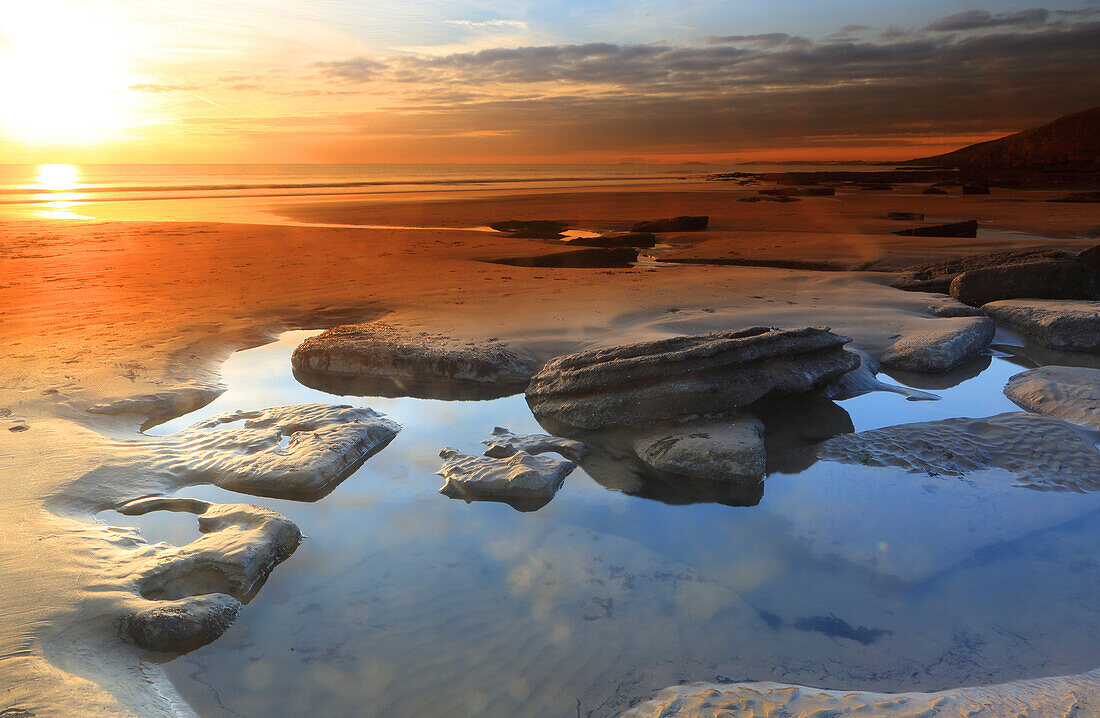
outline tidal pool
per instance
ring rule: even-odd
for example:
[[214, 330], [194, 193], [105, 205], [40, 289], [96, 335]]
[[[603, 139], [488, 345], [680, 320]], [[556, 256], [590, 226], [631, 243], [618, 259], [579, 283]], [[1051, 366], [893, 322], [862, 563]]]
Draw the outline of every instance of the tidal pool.
[[[771, 680], [842, 689], [932, 690], [1086, 671], [1100, 666], [1095, 637], [1100, 630], [1100, 496], [1020, 489], [1006, 471], [984, 471], [959, 478], [820, 461], [769, 474], [758, 506], [736, 507], [681, 497], [671, 504], [613, 490], [578, 468], [548, 506], [523, 514], [502, 503], [467, 503], [439, 495], [438, 451], [446, 446], [477, 455], [493, 426], [541, 433], [521, 395], [483, 402], [337, 397], [306, 388], [291, 377], [290, 352], [309, 332], [287, 332], [277, 343], [235, 354], [222, 369], [229, 391], [206, 408], [149, 430], [164, 435], [222, 411], [316, 402], [362, 404], [384, 412], [405, 427], [393, 442], [322, 500], [312, 504], [244, 496], [208, 486], [185, 488], [179, 494], [214, 501], [252, 503], [277, 510], [296, 522], [307, 537], [221, 639], [164, 666], [178, 689], [202, 716], [601, 716], [614, 714], [676, 682]], [[825, 420], [842, 423], [845, 412], [855, 430], [959, 416], [985, 416], [1018, 409], [1001, 394], [1005, 380], [1023, 368], [1001, 353], [931, 388], [942, 400], [916, 402], [879, 392], [847, 400]], [[184, 543], [197, 535], [193, 517], [162, 512], [139, 518], [109, 517], [112, 523], [137, 526], [148, 539]]]

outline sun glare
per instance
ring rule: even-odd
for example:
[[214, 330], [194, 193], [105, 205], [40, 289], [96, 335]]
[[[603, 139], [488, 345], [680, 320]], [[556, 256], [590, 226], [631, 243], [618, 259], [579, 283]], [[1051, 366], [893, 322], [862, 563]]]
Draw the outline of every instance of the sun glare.
[[61, 191], [74, 189], [79, 183], [79, 173], [74, 165], [64, 164], [44, 164], [39, 166], [36, 178], [36, 188], [54, 191]]
[[112, 27], [89, 14], [90, 4], [44, 0], [20, 3], [0, 3], [0, 116], [0, 125], [4, 139], [39, 145], [76, 145], [92, 143], [114, 138], [134, 119], [128, 87], [133, 81], [127, 63], [126, 44]]

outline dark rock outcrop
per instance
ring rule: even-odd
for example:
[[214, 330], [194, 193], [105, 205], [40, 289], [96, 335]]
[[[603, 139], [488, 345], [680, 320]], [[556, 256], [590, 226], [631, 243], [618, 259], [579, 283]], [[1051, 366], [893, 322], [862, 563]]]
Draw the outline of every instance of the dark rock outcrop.
[[1051, 349], [1100, 355], [1100, 302], [1083, 301], [1009, 300], [989, 303], [981, 307], [984, 313], [998, 323], [1004, 325], [1036, 343]]
[[537, 369], [537, 363], [529, 357], [520, 355], [496, 341], [472, 342], [425, 332], [412, 332], [395, 325], [379, 322], [337, 326], [305, 341], [295, 351], [291, 360], [295, 377], [306, 386], [341, 394], [448, 399], [483, 399], [496, 398], [520, 392]]
[[964, 303], [973, 306], [980, 306], [993, 301], [1022, 298], [1083, 300], [1100, 299], [1100, 273], [1085, 263], [1073, 260], [1044, 260], [965, 271], [953, 280], [948, 288], [951, 296]]
[[1100, 245], [1096, 245], [1081, 251], [1077, 255], [1077, 260], [1091, 267], [1096, 270], [1100, 271]]
[[617, 247], [615, 248], [593, 248], [530, 256], [499, 258], [487, 260], [493, 263], [524, 267], [561, 268], [627, 268], [637, 260], [638, 253], [636, 249], [628, 247]]
[[701, 231], [706, 230], [709, 222], [709, 216], [679, 216], [677, 217], [639, 222], [631, 228], [631, 232], [650, 232], [655, 233]]
[[563, 222], [546, 220], [511, 220], [491, 223], [489, 226], [493, 229], [510, 235], [515, 238], [558, 239], [562, 238], [562, 232], [568, 228], [567, 224]]
[[929, 187], [922, 191], [922, 194], [927, 195], [946, 195], [949, 193], [944, 190], [937, 187]]
[[614, 232], [595, 237], [582, 237], [570, 239], [566, 243], [570, 245], [605, 248], [631, 247], [636, 248], [653, 248], [656, 243], [656, 238], [652, 232]]
[[976, 238], [978, 224], [976, 220], [970, 220], [961, 222], [913, 228], [893, 232], [893, 234], [900, 236], [945, 237]]
[[898, 278], [890, 285], [903, 290], [948, 293], [951, 282], [954, 278], [965, 271], [1045, 260], [1056, 260], [1073, 259], [1072, 255], [1066, 252], [1054, 250], [1024, 250], [1020, 251], [1006, 251], [987, 254], [965, 256], [941, 262], [913, 266], [902, 270]]
[[886, 212], [886, 218], [890, 220], [901, 221], [924, 221], [925, 217], [924, 213], [908, 212]]
[[568, 427], [590, 430], [676, 420], [711, 413], [726, 414], [768, 396], [805, 393], [860, 366], [858, 356], [843, 349], [849, 340], [822, 328], [779, 329], [758, 327], [743, 330], [687, 336], [582, 352], [552, 359], [534, 376], [527, 389], [527, 401], [541, 424], [545, 418]]

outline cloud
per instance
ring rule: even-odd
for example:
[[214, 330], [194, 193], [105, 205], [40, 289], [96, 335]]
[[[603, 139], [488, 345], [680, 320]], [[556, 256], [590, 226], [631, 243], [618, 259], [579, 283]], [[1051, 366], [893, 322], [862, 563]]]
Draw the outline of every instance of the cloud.
[[156, 94], [169, 93], [183, 91], [194, 91], [200, 88], [194, 85], [174, 84], [142, 83], [130, 85], [128, 89], [135, 92], [155, 93]]
[[807, 39], [782, 33], [765, 33], [767, 34], [745, 35], [712, 36], [706, 38], [707, 43], [712, 45], [725, 44], [746, 44], [769, 48], [789, 44], [805, 45], [810, 43]]
[[927, 26], [926, 30], [937, 32], [969, 31], [1004, 26], [1032, 26], [1045, 24], [1051, 14], [1048, 10], [1041, 8], [1034, 8], [1012, 13], [1001, 13], [995, 14], [982, 10], [971, 10], [958, 13], [942, 18]]
[[518, 30], [524, 31], [528, 30], [528, 24], [522, 21], [498, 19], [488, 21], [448, 20], [443, 22], [448, 24], [471, 29], [495, 29]]

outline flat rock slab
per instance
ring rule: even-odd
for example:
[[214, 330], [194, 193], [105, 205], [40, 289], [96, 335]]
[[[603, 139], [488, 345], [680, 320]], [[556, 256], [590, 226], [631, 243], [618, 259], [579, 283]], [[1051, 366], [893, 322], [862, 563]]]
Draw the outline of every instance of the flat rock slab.
[[520, 451], [533, 455], [545, 453], [556, 453], [571, 461], [578, 462], [585, 454], [585, 445], [579, 441], [542, 434], [516, 434], [504, 427], [494, 427], [489, 438], [480, 442], [488, 447], [483, 455], [494, 458], [508, 458]]
[[838, 436], [823, 442], [818, 451], [819, 459], [872, 466], [893, 466], [910, 472], [962, 476], [972, 472], [990, 469], [1003, 469], [1015, 475], [1020, 485], [1038, 489], [1090, 492], [1100, 488], [1100, 453], [1089, 438], [1061, 420], [1039, 414], [1007, 413], [981, 419], [961, 418], [909, 424]]
[[1010, 378], [1004, 390], [1005, 395], [1012, 401], [1028, 411], [1051, 415], [1075, 424], [1100, 430], [1100, 369], [1062, 366], [1045, 366], [1018, 374]]
[[536, 456], [520, 451], [506, 458], [477, 457], [462, 454], [453, 449], [445, 448], [439, 453], [445, 462], [438, 473], [446, 479], [439, 492], [451, 498], [462, 499], [469, 503], [475, 501], [493, 501], [506, 503], [520, 511], [531, 511], [539, 509], [553, 499], [564, 480], [575, 467], [573, 462], [545, 456]]
[[881, 365], [888, 368], [921, 373], [945, 373], [973, 359], [988, 348], [996, 332], [995, 324], [985, 317], [952, 317], [929, 319], [927, 330], [910, 332], [902, 336], [880, 356]]
[[582, 352], [551, 359], [530, 382], [525, 396], [537, 419], [582, 430], [596, 430], [685, 419], [706, 414], [727, 414], [770, 395], [788, 395], [808, 392], [860, 366], [859, 356], [843, 350], [849, 340], [822, 328], [781, 329], [756, 327], [743, 330], [685, 336]]
[[181, 547], [164, 544], [146, 545], [126, 556], [130, 564], [129, 582], [140, 596], [124, 600], [117, 631], [121, 639], [147, 651], [181, 653], [196, 649], [220, 637], [238, 615], [242, 604], [252, 599], [275, 567], [295, 551], [302, 538], [298, 526], [276, 512], [246, 504], [217, 504], [185, 498], [148, 497], [129, 502], [118, 509], [120, 513], [133, 516], [163, 510], [197, 514], [201, 537]]
[[340, 394], [395, 397], [408, 396], [433, 399], [484, 399], [497, 398], [522, 391], [538, 366], [534, 360], [511, 350], [500, 342], [462, 340], [427, 332], [413, 332], [382, 321], [335, 327], [304, 341], [292, 354], [292, 366], [296, 378], [309, 387]]
[[982, 306], [983, 312], [997, 322], [1017, 332], [1038, 344], [1052, 349], [1085, 353], [1100, 354], [1100, 301], [1005, 300], [988, 303]]
[[652, 431], [637, 438], [632, 445], [639, 460], [652, 470], [665, 477], [684, 477], [721, 482], [754, 485], [763, 479], [766, 463], [764, 423], [747, 412], [740, 412], [724, 421], [700, 423]]
[[400, 430], [401, 426], [369, 408], [311, 404], [250, 411], [236, 411], [214, 416], [165, 439], [153, 469], [171, 474], [180, 484], [210, 483], [242, 493], [288, 499], [314, 501], [326, 495], [368, 458], [384, 448]]
[[994, 301], [1025, 298], [1047, 299], [1086, 300], [1100, 299], [1100, 272], [1081, 261], [1073, 260], [1042, 260], [966, 271], [954, 278], [949, 285], [949, 294], [960, 302], [973, 306], [981, 306]]
[[709, 222], [709, 216], [680, 216], [676, 217], [639, 222], [631, 228], [630, 232], [649, 232], [654, 233], [700, 231], [706, 230]]

